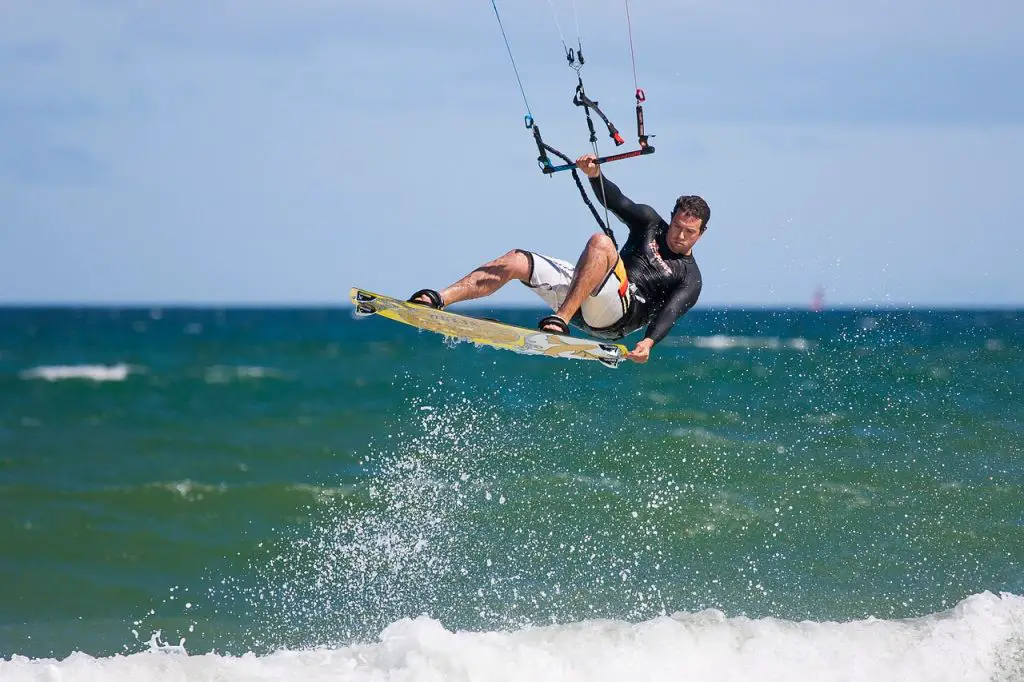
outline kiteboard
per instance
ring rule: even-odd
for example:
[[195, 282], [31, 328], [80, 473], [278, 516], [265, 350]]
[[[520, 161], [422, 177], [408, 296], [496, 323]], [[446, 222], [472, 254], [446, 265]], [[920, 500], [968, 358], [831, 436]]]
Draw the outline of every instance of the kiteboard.
[[430, 307], [426, 305], [404, 301], [352, 287], [349, 294], [357, 316], [377, 315], [452, 338], [471, 342], [478, 345], [513, 351], [520, 354], [597, 361], [608, 367], [615, 368], [625, 357], [627, 349], [621, 345], [520, 327], [491, 320], [472, 317]]

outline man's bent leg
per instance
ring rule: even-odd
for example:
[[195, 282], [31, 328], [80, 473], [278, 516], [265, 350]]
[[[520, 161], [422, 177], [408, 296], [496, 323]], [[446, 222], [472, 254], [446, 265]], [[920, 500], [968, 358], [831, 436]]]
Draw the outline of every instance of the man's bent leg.
[[578, 311], [587, 297], [593, 295], [605, 280], [618, 261], [619, 256], [614, 243], [606, 234], [599, 233], [592, 235], [577, 264], [572, 282], [565, 300], [556, 312], [557, 316], [568, 322]]
[[[492, 294], [514, 278], [528, 283], [531, 269], [530, 259], [523, 251], [513, 250], [496, 259], [481, 266], [440, 292], [444, 305], [449, 305], [462, 301], [484, 297]], [[416, 302], [430, 303], [422, 295]]]

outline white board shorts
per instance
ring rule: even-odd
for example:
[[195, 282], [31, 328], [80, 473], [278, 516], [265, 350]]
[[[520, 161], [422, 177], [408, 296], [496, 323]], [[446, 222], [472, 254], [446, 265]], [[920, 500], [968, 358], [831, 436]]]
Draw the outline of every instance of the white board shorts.
[[[626, 314], [630, 306], [632, 295], [623, 262], [619, 257], [615, 266], [595, 293], [585, 299], [580, 310], [584, 322], [592, 329], [599, 330], [615, 326]], [[566, 298], [574, 275], [574, 266], [563, 260], [528, 251], [521, 251], [531, 259], [531, 272], [528, 286], [547, 303], [552, 310], [557, 312]]]

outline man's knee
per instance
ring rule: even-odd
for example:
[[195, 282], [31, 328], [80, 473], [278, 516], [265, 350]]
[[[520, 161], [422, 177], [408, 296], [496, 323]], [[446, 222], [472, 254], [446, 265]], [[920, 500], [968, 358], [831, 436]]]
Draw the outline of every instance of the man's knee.
[[530, 257], [527, 252], [520, 249], [513, 249], [494, 261], [495, 265], [499, 265], [508, 279], [518, 279], [524, 281], [529, 281], [532, 268], [532, 262]]
[[588, 241], [587, 248], [602, 254], [610, 258], [618, 255], [615, 243], [607, 234], [601, 232], [592, 234]]

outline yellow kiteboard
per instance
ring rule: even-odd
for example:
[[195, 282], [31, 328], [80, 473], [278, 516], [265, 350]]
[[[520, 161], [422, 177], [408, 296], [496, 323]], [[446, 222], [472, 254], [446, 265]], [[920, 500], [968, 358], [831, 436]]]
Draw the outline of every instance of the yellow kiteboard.
[[624, 358], [627, 351], [624, 346], [590, 339], [567, 336], [458, 314], [396, 299], [352, 287], [349, 300], [356, 306], [356, 315], [378, 315], [422, 329], [438, 333], [450, 338], [465, 340], [480, 345], [509, 350], [523, 354], [597, 361], [614, 369]]

